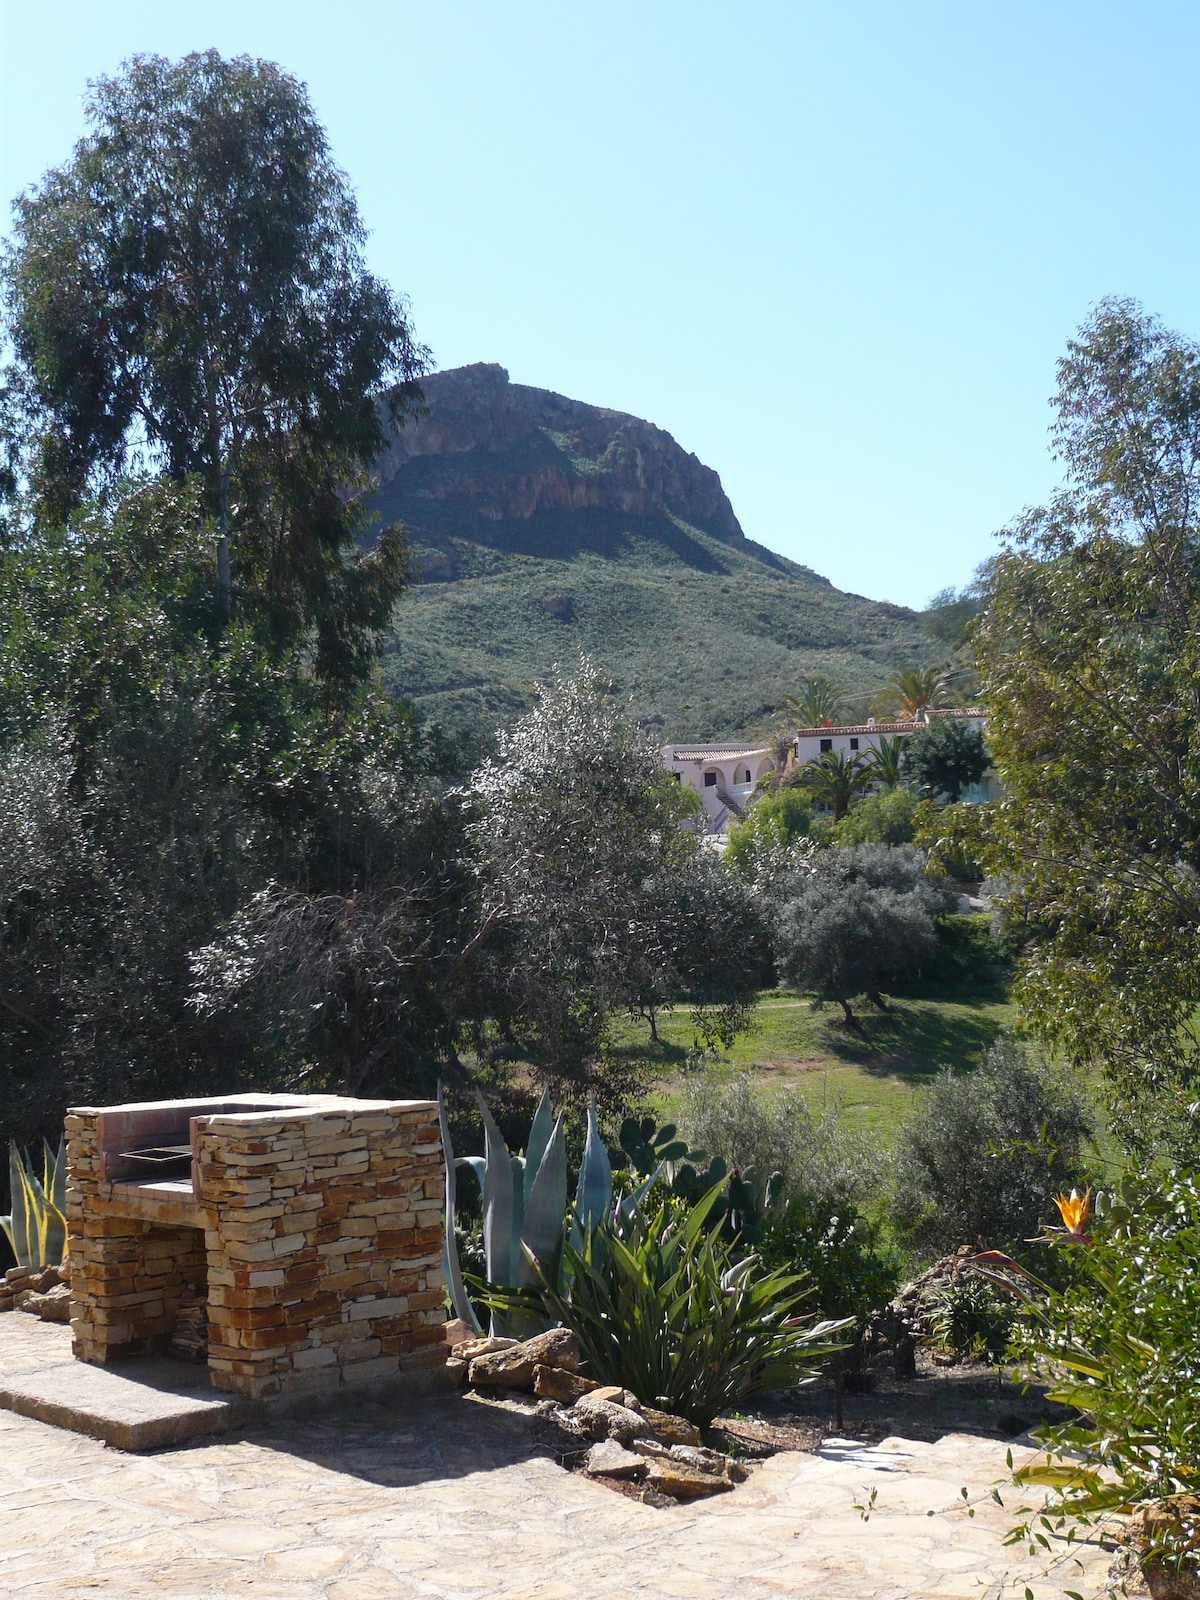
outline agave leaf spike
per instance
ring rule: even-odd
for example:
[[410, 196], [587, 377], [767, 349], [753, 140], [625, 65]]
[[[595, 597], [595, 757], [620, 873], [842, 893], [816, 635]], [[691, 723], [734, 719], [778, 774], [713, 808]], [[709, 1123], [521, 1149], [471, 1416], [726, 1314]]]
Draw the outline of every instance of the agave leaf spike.
[[526, 1208], [545, 1152], [556, 1126], [551, 1106], [549, 1088], [545, 1086], [532, 1122], [525, 1154], [525, 1162], [523, 1182], [524, 1200]]
[[577, 1220], [585, 1236], [597, 1222], [607, 1216], [612, 1201], [613, 1187], [612, 1169], [606, 1149], [599, 1133], [594, 1096], [589, 1099], [587, 1129], [583, 1158], [579, 1176], [575, 1209]]
[[507, 1146], [482, 1096], [476, 1093], [484, 1123], [486, 1164], [483, 1195], [483, 1226], [487, 1276], [490, 1283], [505, 1287], [513, 1286], [513, 1170]]
[[439, 1083], [438, 1092], [438, 1107], [446, 1174], [445, 1182], [446, 1210], [443, 1257], [447, 1280], [456, 1315], [480, 1333], [481, 1328], [463, 1283], [455, 1230], [456, 1188], [457, 1164], [453, 1149], [445, 1107], [443, 1086]]
[[556, 1281], [560, 1260], [567, 1195], [567, 1164], [564, 1120], [561, 1114], [555, 1123], [531, 1187], [526, 1207], [517, 1272], [517, 1286], [533, 1286], [541, 1278]]
[[519, 1271], [521, 1238], [523, 1233], [526, 1199], [527, 1167], [526, 1158], [520, 1155], [511, 1155], [513, 1204], [512, 1211], [510, 1261], [511, 1280], [515, 1285]]

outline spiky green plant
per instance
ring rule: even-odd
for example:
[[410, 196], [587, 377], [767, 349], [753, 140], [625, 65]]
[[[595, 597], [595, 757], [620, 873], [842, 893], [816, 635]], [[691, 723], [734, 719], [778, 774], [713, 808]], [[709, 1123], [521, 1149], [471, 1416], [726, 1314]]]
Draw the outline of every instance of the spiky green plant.
[[9, 1173], [12, 1211], [0, 1221], [19, 1266], [36, 1269], [61, 1264], [65, 1253], [67, 1237], [66, 1209], [66, 1163], [65, 1146], [61, 1140], [56, 1153], [43, 1139], [42, 1173], [39, 1178], [28, 1151], [22, 1152], [14, 1141], [10, 1143]]
[[755, 1393], [812, 1382], [825, 1360], [839, 1348], [836, 1337], [853, 1319], [821, 1322], [798, 1313], [810, 1289], [804, 1275], [763, 1271], [755, 1255], [735, 1261], [732, 1249], [709, 1226], [709, 1214], [722, 1192], [719, 1183], [697, 1204], [689, 1207], [670, 1197], [653, 1209], [644, 1203], [617, 1209], [590, 1229], [581, 1244], [565, 1243], [562, 1282], [544, 1277], [533, 1289], [485, 1291], [487, 1302], [504, 1316], [530, 1315], [571, 1328], [577, 1336], [585, 1370], [593, 1379], [626, 1387], [643, 1401], [689, 1419], [706, 1429], [715, 1417]]
[[[457, 1171], [463, 1167], [473, 1171], [481, 1190], [487, 1284], [505, 1289], [532, 1286], [540, 1273], [556, 1277], [560, 1269], [567, 1218], [568, 1173], [563, 1115], [554, 1118], [546, 1089], [534, 1116], [524, 1154], [511, 1154], [482, 1096], [478, 1096], [484, 1124], [485, 1152], [484, 1156], [455, 1157], [445, 1107], [443, 1087], [439, 1086], [438, 1105], [446, 1169], [446, 1214], [444, 1265], [455, 1314], [477, 1330], [481, 1328], [463, 1279], [456, 1241]], [[611, 1165], [597, 1125], [594, 1102], [589, 1105], [587, 1134], [570, 1223], [572, 1233], [579, 1241], [596, 1220], [608, 1212], [613, 1190]], [[492, 1333], [503, 1331], [493, 1313]]]

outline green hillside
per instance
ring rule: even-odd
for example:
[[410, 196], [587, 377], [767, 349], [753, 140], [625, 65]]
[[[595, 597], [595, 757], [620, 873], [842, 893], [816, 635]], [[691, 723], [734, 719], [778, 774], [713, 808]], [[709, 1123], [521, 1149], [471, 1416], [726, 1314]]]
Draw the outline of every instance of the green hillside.
[[570, 669], [584, 651], [611, 675], [656, 737], [699, 740], [757, 734], [772, 726], [783, 697], [816, 671], [829, 675], [865, 704], [896, 666], [931, 659], [936, 652], [912, 610], [843, 593], [813, 573], [746, 540], [715, 475], [661, 431], [636, 419], [509, 383], [501, 368], [466, 368], [427, 380], [429, 417], [400, 435], [382, 468], [379, 512], [407, 527], [420, 579], [400, 604], [385, 659], [386, 681], [446, 726], [496, 726], [527, 707], [533, 685], [558, 665]]

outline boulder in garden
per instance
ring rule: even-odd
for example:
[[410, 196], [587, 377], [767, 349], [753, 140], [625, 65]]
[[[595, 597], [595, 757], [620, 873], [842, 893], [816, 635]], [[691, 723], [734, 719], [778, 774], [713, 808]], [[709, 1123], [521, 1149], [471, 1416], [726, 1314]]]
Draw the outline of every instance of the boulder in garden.
[[576, 1337], [570, 1329], [554, 1328], [505, 1349], [479, 1355], [471, 1361], [469, 1376], [471, 1384], [480, 1387], [533, 1388], [535, 1371], [539, 1365], [559, 1368], [568, 1371], [577, 1371], [580, 1358]]
[[534, 1370], [534, 1392], [538, 1397], [571, 1404], [587, 1393], [597, 1390], [599, 1385], [577, 1373], [554, 1367], [538, 1364]]

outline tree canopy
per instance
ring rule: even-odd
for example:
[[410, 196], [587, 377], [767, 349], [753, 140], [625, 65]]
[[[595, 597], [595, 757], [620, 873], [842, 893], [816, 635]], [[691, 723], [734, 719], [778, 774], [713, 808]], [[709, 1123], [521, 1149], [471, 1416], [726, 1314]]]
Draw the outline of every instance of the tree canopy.
[[10, 438], [43, 516], [58, 524], [74, 515], [90, 491], [133, 468], [159, 470], [179, 482], [195, 476], [213, 524], [217, 618], [245, 609], [279, 642], [314, 636], [318, 672], [354, 677], [403, 585], [402, 545], [389, 533], [368, 557], [353, 555], [362, 515], [349, 494], [383, 447], [384, 425], [417, 401], [425, 354], [413, 339], [402, 303], [363, 264], [365, 230], [303, 87], [271, 63], [206, 51], [173, 63], [157, 56], [135, 56], [116, 77], [97, 80], [87, 102], [89, 130], [66, 163], [17, 200], [15, 229], [4, 263], [7, 328], [13, 351], [5, 382]]
[[951, 717], [936, 717], [905, 739], [902, 755], [902, 773], [924, 796], [944, 804], [958, 803], [964, 789], [979, 782], [989, 765], [989, 758], [981, 731], [962, 719]]
[[951, 904], [942, 881], [927, 874], [924, 854], [911, 847], [870, 844], [851, 849], [832, 847], [816, 850], [796, 866], [778, 914], [777, 951], [780, 978], [791, 986], [841, 1004], [848, 1022], [854, 1021], [850, 1001], [861, 993], [885, 1009], [884, 991], [933, 952], [937, 940], [933, 918]]
[[1200, 347], [1170, 332], [1130, 301], [1108, 301], [1086, 323], [1058, 366], [1056, 445], [1068, 478], [1051, 503], [1018, 518], [986, 578], [984, 611], [976, 627], [990, 746], [1005, 790], [976, 820], [984, 865], [996, 876], [1008, 923], [1028, 938], [1017, 995], [1037, 1028], [1079, 1066], [1104, 1064], [1110, 1072], [1123, 1132], [1135, 1145], [1162, 1137], [1194, 1144], [1200, 1125], [1197, 1095], [1200, 1047], [1193, 1017], [1200, 997], [1200, 643]]

